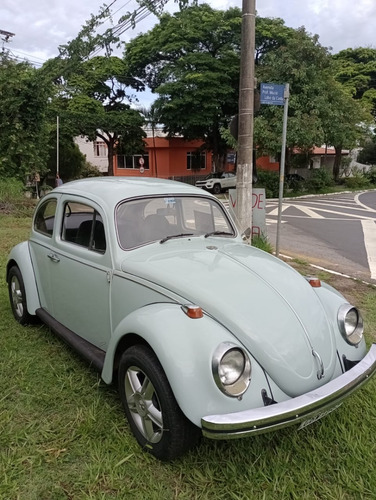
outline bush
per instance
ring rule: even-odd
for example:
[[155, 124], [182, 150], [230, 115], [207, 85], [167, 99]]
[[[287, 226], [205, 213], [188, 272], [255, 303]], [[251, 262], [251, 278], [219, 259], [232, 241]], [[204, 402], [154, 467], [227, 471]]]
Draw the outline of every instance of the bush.
[[376, 183], [376, 167], [372, 167], [371, 169], [367, 171], [364, 175], [369, 182], [371, 184], [375, 185]]
[[273, 247], [269, 241], [266, 236], [262, 235], [263, 236], [253, 236], [252, 239], [252, 246], [253, 246], [271, 254], [273, 253]]
[[266, 198], [275, 198], [279, 196], [279, 173], [271, 171], [258, 170], [257, 175], [257, 182], [254, 187], [261, 188], [265, 188]]
[[306, 182], [307, 189], [313, 193], [318, 192], [325, 190], [325, 188], [333, 186], [334, 184], [331, 173], [323, 168], [319, 168], [321, 169], [316, 169], [312, 171], [312, 175], [310, 177]]
[[22, 199], [24, 196], [24, 186], [22, 182], [12, 178], [0, 180], [0, 202], [4, 203], [6, 202], [10, 202]]
[[93, 165], [89, 162], [85, 162], [85, 166], [83, 168], [80, 172], [79, 178], [97, 177], [103, 175], [96, 166]]
[[365, 188], [370, 186], [370, 181], [366, 176], [359, 173], [358, 173], [354, 175], [355, 176], [345, 178], [344, 181], [345, 186], [350, 189]]

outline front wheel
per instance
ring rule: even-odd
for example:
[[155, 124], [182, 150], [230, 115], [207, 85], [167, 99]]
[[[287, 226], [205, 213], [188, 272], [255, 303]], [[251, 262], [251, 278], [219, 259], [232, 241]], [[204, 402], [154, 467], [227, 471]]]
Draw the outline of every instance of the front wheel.
[[33, 322], [34, 316], [30, 315], [27, 310], [27, 306], [25, 289], [23, 280], [21, 272], [17, 266], [13, 266], [9, 271], [8, 276], [8, 285], [9, 297], [12, 311], [15, 318], [20, 324], [24, 325]]
[[221, 185], [217, 183], [217, 185], [216, 183], [213, 187], [213, 193], [216, 194], [220, 194], [221, 192]]
[[141, 447], [160, 460], [171, 460], [185, 453], [190, 448], [197, 443], [200, 435], [200, 430], [187, 419], [179, 408], [162, 367], [151, 349], [143, 345], [131, 346], [124, 352], [121, 358], [119, 368], [119, 391], [123, 406], [132, 431]]

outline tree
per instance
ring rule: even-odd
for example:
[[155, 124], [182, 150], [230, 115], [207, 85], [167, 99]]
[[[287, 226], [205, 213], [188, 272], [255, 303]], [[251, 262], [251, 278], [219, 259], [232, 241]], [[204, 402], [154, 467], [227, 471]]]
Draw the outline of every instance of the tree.
[[[323, 143], [324, 135], [320, 112], [325, 94], [325, 83], [323, 75], [330, 65], [329, 52], [318, 43], [318, 36], [309, 36], [304, 27], [289, 33], [289, 37], [285, 38], [284, 42], [264, 56], [262, 63], [257, 66], [257, 76], [260, 81], [284, 84], [290, 83], [289, 117], [288, 117], [286, 166], [288, 166], [291, 151], [297, 147], [303, 150], [311, 149], [314, 145]], [[282, 118], [283, 110], [281, 106], [261, 106], [260, 116], [255, 119], [255, 132], [256, 142], [261, 150], [270, 153], [277, 154], [280, 150], [283, 122]]]
[[368, 125], [372, 122], [372, 117], [365, 105], [360, 101], [353, 99], [344, 86], [334, 80], [332, 74], [328, 74], [325, 80], [326, 85], [325, 94], [321, 108], [320, 116], [324, 132], [325, 144], [334, 146], [335, 150], [335, 159], [333, 167], [333, 179], [338, 182], [342, 158], [342, 149], [351, 149], [357, 146], [359, 142], [367, 133]]
[[375, 166], [376, 164], [376, 137], [374, 136], [365, 143], [364, 148], [360, 151], [358, 156], [357, 161], [361, 163]]
[[41, 72], [32, 67], [27, 63], [16, 63], [3, 53], [0, 58], [0, 177], [16, 177], [24, 181], [26, 175], [35, 172], [42, 174], [47, 170], [46, 162], [48, 154], [48, 147], [45, 142], [48, 134], [48, 123], [46, 119], [48, 100], [52, 93], [52, 87], [50, 82], [46, 80]]
[[159, 113], [155, 105], [153, 104], [148, 108], [143, 107], [139, 109], [142, 116], [144, 117], [146, 124], [150, 126], [152, 133], [153, 146], [154, 156], [154, 161], [156, 177], [158, 177], [157, 156], [156, 151], [155, 138], [155, 134], [157, 126], [160, 122], [160, 118]]
[[106, 143], [108, 152], [108, 174], [113, 176], [113, 157], [121, 143], [131, 143], [134, 147], [135, 152], [143, 148], [143, 140], [144, 134], [142, 127], [144, 122], [139, 112], [131, 108], [129, 103], [131, 99], [127, 92], [127, 87], [134, 84], [134, 80], [128, 77], [122, 60], [114, 56], [97, 56], [80, 63], [75, 61], [73, 73], [69, 64], [69, 58], [62, 67], [59, 60], [56, 68], [60, 68], [62, 87], [60, 93], [60, 110], [65, 122], [68, 122], [72, 134], [79, 135], [85, 135], [91, 140], [101, 139]]
[[353, 49], [346, 49], [333, 56], [333, 60], [336, 62], [336, 79], [347, 89], [354, 99], [363, 101], [371, 107], [373, 116], [376, 117], [376, 91], [375, 87], [376, 75], [376, 48], [359, 48]]
[[227, 128], [232, 116], [237, 112], [241, 18], [240, 10], [235, 8], [225, 11], [217, 11], [205, 4], [195, 7], [191, 7], [173, 15], [165, 14], [161, 16], [159, 24], [147, 33], [138, 36], [126, 45], [124, 59], [130, 74], [159, 95], [154, 105], [167, 132], [171, 135], [180, 134], [187, 139], [203, 139], [207, 147], [213, 151], [213, 158], [217, 168], [222, 169], [227, 151], [227, 145], [220, 132], [222, 127]]

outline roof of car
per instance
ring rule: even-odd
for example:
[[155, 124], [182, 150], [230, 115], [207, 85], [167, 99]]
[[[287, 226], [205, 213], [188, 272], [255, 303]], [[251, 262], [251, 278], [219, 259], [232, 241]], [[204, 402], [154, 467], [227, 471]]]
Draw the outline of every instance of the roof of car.
[[68, 182], [54, 189], [54, 192], [77, 195], [87, 197], [89, 193], [91, 198], [96, 198], [103, 201], [109, 205], [115, 205], [120, 201], [126, 199], [140, 196], [163, 195], [176, 195], [181, 194], [185, 195], [190, 194], [210, 196], [210, 194], [204, 193], [201, 189], [182, 182], [148, 177], [98, 177], [84, 179]]

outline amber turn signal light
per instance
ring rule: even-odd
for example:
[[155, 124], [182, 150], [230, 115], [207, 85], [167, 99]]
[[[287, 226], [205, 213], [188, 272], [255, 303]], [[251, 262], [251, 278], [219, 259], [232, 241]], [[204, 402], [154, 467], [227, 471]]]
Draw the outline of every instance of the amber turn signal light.
[[194, 305], [185, 305], [187, 306], [182, 306], [182, 309], [187, 316], [192, 319], [198, 319], [203, 317], [203, 312], [201, 308], [201, 307]]
[[316, 278], [309, 278], [308, 280], [310, 285], [315, 288], [321, 287], [321, 283], [320, 279]]

